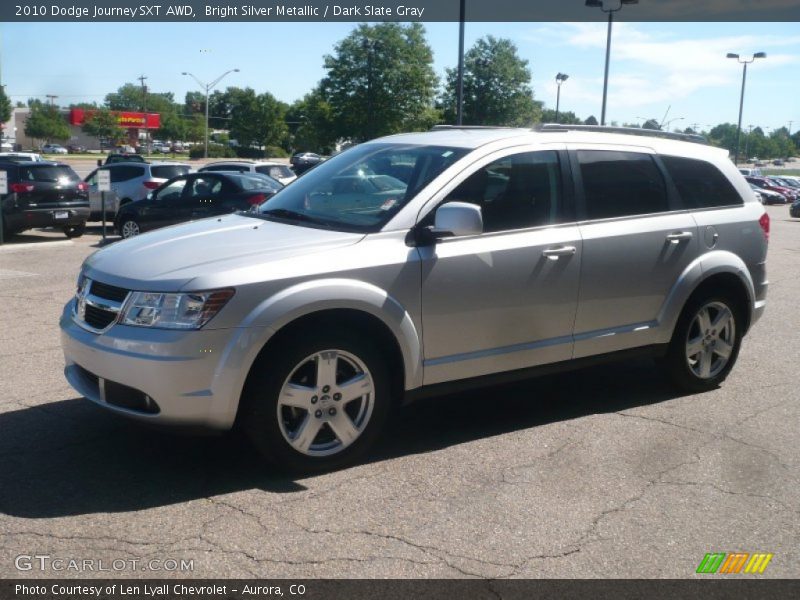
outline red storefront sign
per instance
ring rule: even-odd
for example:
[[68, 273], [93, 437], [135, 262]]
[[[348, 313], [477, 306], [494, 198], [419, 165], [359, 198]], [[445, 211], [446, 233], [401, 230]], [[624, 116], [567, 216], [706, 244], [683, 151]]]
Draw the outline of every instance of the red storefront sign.
[[[118, 124], [122, 127], [127, 128], [152, 129], [156, 129], [160, 128], [160, 113], [147, 113], [120, 111], [112, 111], [112, 114], [116, 116]], [[85, 123], [96, 111], [75, 108], [70, 110], [69, 117], [69, 121], [70, 125], [79, 126], [83, 126]]]

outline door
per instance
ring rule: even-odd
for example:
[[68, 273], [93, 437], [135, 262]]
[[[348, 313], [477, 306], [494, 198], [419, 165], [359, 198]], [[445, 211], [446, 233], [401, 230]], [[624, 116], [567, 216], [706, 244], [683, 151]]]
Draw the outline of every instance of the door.
[[[581, 253], [581, 242], [577, 226], [566, 215], [565, 186], [561, 166], [566, 154], [548, 150], [508, 153], [497, 158], [487, 158], [451, 191], [441, 202], [457, 201], [470, 202], [481, 206], [484, 222], [484, 234], [439, 240], [435, 245], [421, 248], [423, 337], [424, 343], [424, 384], [431, 384], [566, 360], [572, 357], [572, 331], [577, 302]], [[422, 224], [433, 223], [432, 211]]]
[[140, 226], [144, 231], [190, 220], [192, 203], [184, 197], [184, 191], [187, 185], [187, 178], [180, 178], [156, 191], [151, 199], [147, 199], [133, 204], [138, 207], [139, 220]]
[[669, 293], [684, 271], [698, 254], [697, 229], [691, 214], [683, 210], [675, 193], [668, 188], [659, 161], [650, 152], [628, 149], [580, 149], [571, 153], [578, 184], [577, 204], [583, 247], [581, 283], [575, 327], [575, 358], [653, 344], [659, 337], [659, 316]]

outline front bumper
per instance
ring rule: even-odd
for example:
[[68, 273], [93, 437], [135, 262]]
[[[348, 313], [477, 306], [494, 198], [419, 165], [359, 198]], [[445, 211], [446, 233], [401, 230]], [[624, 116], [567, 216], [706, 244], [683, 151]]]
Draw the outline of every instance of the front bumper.
[[[65, 376], [74, 389], [91, 401], [113, 412], [145, 422], [223, 431], [231, 428], [235, 419], [242, 387], [256, 349], [250, 344], [262, 330], [242, 329], [202, 330], [186, 331], [144, 328], [116, 325], [101, 335], [85, 330], [72, 320], [73, 299], [65, 306], [60, 320], [61, 340], [65, 358]], [[107, 394], [109, 389], [120, 390], [126, 388], [137, 392], [144, 403], [120, 402]]]

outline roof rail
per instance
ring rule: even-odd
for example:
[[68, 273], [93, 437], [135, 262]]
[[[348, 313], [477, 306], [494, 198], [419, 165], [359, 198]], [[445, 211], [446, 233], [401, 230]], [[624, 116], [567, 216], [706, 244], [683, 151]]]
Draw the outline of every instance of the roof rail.
[[532, 128], [533, 131], [547, 132], [562, 131], [574, 131], [595, 132], [616, 133], [620, 134], [663, 138], [704, 144], [708, 144], [708, 140], [704, 136], [696, 134], [686, 134], [669, 132], [665, 131], [640, 128], [607, 126], [581, 125], [559, 124], [541, 124]]
[[505, 130], [520, 129], [515, 127], [495, 126], [467, 125], [450, 125], [442, 124], [433, 126], [429, 131], [459, 130]]

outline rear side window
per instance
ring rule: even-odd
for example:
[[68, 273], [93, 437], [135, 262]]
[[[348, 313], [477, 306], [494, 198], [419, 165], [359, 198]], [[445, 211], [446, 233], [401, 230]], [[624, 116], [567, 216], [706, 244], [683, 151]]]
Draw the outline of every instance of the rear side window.
[[743, 200], [728, 179], [713, 165], [705, 161], [671, 156], [662, 156], [661, 158], [681, 197], [685, 206], [689, 208], [707, 208], [742, 205]]
[[178, 176], [187, 174], [190, 169], [188, 166], [182, 165], [164, 165], [160, 166], [151, 166], [151, 175], [156, 178], [170, 179]]
[[60, 166], [48, 165], [46, 166], [33, 166], [20, 168], [20, 181], [30, 181], [52, 183], [56, 183], [67, 182], [72, 183], [81, 181], [78, 176], [69, 166]]
[[659, 213], [669, 211], [669, 206], [665, 182], [652, 157], [648, 154], [616, 151], [584, 150], [577, 152], [585, 196], [586, 218], [592, 220]]

